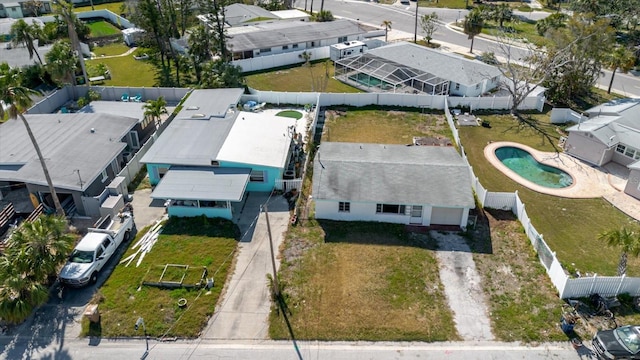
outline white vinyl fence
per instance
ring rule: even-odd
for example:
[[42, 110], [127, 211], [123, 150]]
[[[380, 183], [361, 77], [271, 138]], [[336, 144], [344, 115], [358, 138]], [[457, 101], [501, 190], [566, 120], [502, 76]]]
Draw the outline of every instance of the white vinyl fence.
[[297, 51], [264, 56], [260, 56], [248, 59], [234, 60], [231, 63], [242, 68], [242, 72], [250, 72], [296, 64], [304, 63], [306, 60], [302, 58], [302, 53], [306, 51], [310, 56], [310, 60], [313, 61], [323, 59], [328, 59], [330, 55], [330, 50], [329, 46], [315, 48], [305, 49]]

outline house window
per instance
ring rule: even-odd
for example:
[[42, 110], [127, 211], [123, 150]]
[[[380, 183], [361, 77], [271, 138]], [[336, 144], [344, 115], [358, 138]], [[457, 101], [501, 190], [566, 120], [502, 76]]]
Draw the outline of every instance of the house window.
[[616, 148], [616, 152], [623, 154], [624, 154], [625, 150], [625, 145], [619, 144], [618, 144]]
[[263, 48], [265, 49], [260, 49], [259, 52], [262, 53], [266, 53], [271, 52], [271, 48]]
[[405, 205], [391, 204], [377, 204], [376, 207], [376, 213], [391, 214], [405, 214]]
[[133, 149], [139, 149], [140, 147], [138, 135], [137, 131], [130, 131], [130, 133], [131, 145]]
[[316, 45], [315, 46], [315, 41], [312, 41], [310, 47], [315, 47]]
[[461, 84], [457, 83], [455, 85], [455, 90], [459, 90], [460, 89], [460, 85]]
[[475, 89], [479, 89], [480, 88], [480, 84], [476, 84]]
[[624, 153], [625, 156], [633, 158], [633, 157], [635, 153], [635, 149], [631, 148], [632, 147], [627, 147], [627, 148]]
[[265, 182], [266, 180], [266, 176], [265, 171], [261, 170], [252, 170], [250, 174], [250, 181], [253, 182]]
[[282, 48], [283, 50], [287, 50], [288, 49], [288, 45], [284, 45]]
[[341, 212], [350, 212], [350, 202], [339, 202], [339, 207], [338, 211]]
[[292, 47], [293, 49], [298, 48], [298, 44], [293, 44]]
[[345, 37], [339, 37], [338, 40], [339, 43], [344, 42], [348, 41], [347, 40], [347, 36], [343, 36]]
[[100, 180], [104, 183], [107, 179], [108, 181], [108, 174], [106, 169], [102, 171], [101, 176], [102, 174], [102, 179]]

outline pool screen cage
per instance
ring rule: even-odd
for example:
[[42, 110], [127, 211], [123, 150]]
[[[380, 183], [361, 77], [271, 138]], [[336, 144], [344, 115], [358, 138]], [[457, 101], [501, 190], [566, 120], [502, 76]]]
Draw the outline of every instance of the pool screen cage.
[[343, 58], [335, 62], [335, 77], [339, 80], [351, 85], [367, 91], [380, 92], [407, 93], [422, 93], [430, 95], [447, 95], [449, 90], [449, 81], [446, 80], [429, 73], [369, 54], [364, 54], [358, 56]]

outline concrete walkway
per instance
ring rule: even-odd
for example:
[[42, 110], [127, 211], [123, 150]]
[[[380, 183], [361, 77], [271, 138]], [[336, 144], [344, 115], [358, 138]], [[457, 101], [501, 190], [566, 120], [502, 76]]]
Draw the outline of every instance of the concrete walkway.
[[481, 278], [476, 269], [471, 250], [462, 237], [454, 233], [443, 233], [431, 230], [430, 236], [438, 241], [438, 250], [436, 254], [439, 264], [439, 276], [444, 287], [449, 307], [453, 313], [457, 331], [464, 341], [488, 341], [494, 339], [491, 329], [491, 324], [488, 314], [488, 309], [486, 305], [484, 292], [481, 285]]
[[[272, 267], [268, 234], [265, 213], [259, 213], [260, 206], [268, 201], [269, 218], [274, 246], [274, 250], [277, 255], [289, 222], [289, 214], [286, 200], [281, 196], [275, 196], [270, 198], [268, 193], [249, 193], [240, 216], [237, 220], [243, 235], [238, 251], [234, 271], [223, 292], [222, 299], [203, 334], [201, 339], [254, 340], [268, 338], [268, 318], [271, 307], [270, 289], [268, 285], [267, 274], [272, 274]], [[276, 258], [276, 265], [279, 269], [279, 260]]]

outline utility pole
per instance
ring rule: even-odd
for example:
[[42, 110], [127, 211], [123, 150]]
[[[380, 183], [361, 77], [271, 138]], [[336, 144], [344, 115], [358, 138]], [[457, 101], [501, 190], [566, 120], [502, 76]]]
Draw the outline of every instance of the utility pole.
[[273, 286], [274, 294], [276, 299], [280, 297], [280, 290], [279, 285], [276, 268], [274, 251], [273, 242], [270, 225], [268, 214], [268, 208], [266, 204], [262, 207], [265, 214], [266, 221], [269, 241], [271, 258], [273, 274]]
[[414, 36], [414, 43], [417, 43], [417, 38], [418, 20], [418, 8], [419, 0], [417, 0], [416, 3], [415, 19]]

